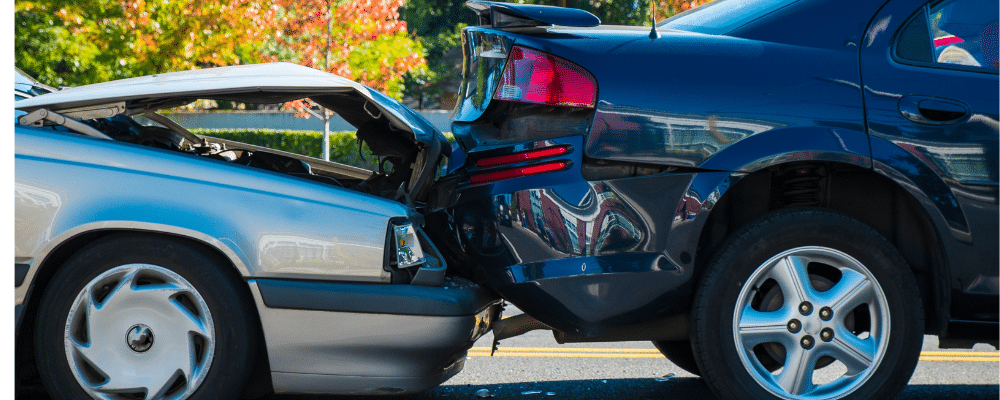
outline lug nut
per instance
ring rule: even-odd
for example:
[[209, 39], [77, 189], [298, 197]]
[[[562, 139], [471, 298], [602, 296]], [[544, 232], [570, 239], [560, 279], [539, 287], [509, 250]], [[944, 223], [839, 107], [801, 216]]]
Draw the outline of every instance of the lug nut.
[[801, 327], [801, 323], [797, 320], [793, 319], [788, 322], [787, 326], [788, 330], [792, 333], [796, 333], [800, 331]]
[[815, 345], [814, 340], [812, 336], [806, 336], [803, 337], [800, 341], [801, 346], [806, 350], [810, 349]]
[[813, 308], [812, 304], [809, 302], [804, 302], [799, 305], [799, 310], [802, 315], [808, 315], [812, 312]]
[[819, 315], [822, 320], [827, 321], [831, 319], [833, 315], [833, 310], [828, 307], [824, 307], [820, 310]]
[[829, 328], [826, 328], [821, 331], [820, 336], [823, 341], [828, 342], [832, 340], [834, 336], [834, 334], [833, 330]]

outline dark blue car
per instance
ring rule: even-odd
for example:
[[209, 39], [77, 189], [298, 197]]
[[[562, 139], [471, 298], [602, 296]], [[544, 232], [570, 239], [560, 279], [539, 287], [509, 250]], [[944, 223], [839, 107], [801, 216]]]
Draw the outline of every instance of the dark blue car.
[[527, 314], [500, 322], [495, 334], [502, 339], [540, 326], [551, 328], [559, 342], [650, 340], [674, 363], [705, 378], [715, 393], [724, 398], [890, 398], [905, 386], [917, 362], [924, 333], [937, 335], [943, 348], [998, 341], [998, 65], [996, 0], [822, 0], [812, 1], [718, 0], [650, 27], [603, 26], [594, 15], [575, 9], [473, 1], [480, 25], [463, 31], [464, 77], [452, 126], [457, 143], [448, 171], [428, 201], [427, 226], [456, 271], [486, 284]]

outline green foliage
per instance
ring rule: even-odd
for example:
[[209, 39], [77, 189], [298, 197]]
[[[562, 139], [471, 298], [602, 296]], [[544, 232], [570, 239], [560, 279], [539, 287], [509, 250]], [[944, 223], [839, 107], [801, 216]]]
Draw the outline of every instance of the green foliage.
[[59, 0], [16, 0], [15, 5], [15, 65], [46, 84], [55, 85], [81, 85], [131, 77], [211, 66], [231, 65], [256, 60], [257, 52], [254, 45], [270, 31], [261, 27], [262, 18], [270, 14], [260, 0], [94, 0], [81, 1]]
[[[275, 0], [271, 8], [276, 35], [262, 50], [265, 59], [290, 61], [336, 74], [377, 89], [394, 98], [401, 99], [404, 79], [403, 75], [411, 71], [418, 74], [425, 69], [422, 45], [407, 34], [405, 23], [401, 22], [397, 11], [403, 4], [403, 0]], [[293, 108], [299, 108], [304, 104], [288, 104]]]
[[[441, 85], [461, 77], [461, 69], [456, 67], [454, 60], [444, 58], [450, 51], [460, 51], [461, 38], [460, 33], [462, 28], [476, 23], [475, 13], [465, 7], [465, 0], [408, 0], [404, 6], [399, 9], [400, 18], [407, 23], [407, 30], [416, 36], [418, 41], [426, 51], [427, 71], [412, 72], [404, 77], [406, 91], [411, 94], [424, 93], [431, 96], [438, 96], [443, 90], [455, 88], [440, 87]], [[458, 66], [461, 66], [461, 58], [457, 57]]]
[[419, 76], [427, 74], [427, 68], [425, 64], [407, 65], [400, 61], [406, 59], [412, 54], [420, 54], [420, 45], [402, 31], [390, 36], [386, 35], [375, 40], [370, 40], [362, 42], [352, 48], [348, 60], [348, 64], [353, 71], [360, 71], [357, 77], [358, 80], [368, 85], [379, 89], [392, 98], [401, 99], [405, 87], [403, 71]]
[[[108, 40], [100, 44], [81, 32], [87, 26], [123, 18], [122, 7], [109, 7], [99, 2], [87, 2], [81, 7], [70, 1], [16, 1], [15, 8], [14, 43], [15, 47], [15, 66], [44, 83], [55, 86], [94, 83], [131, 76], [128, 60], [107, 49], [125, 48], [124, 31], [120, 25], [112, 23], [103, 24], [100, 31], [106, 34]], [[88, 19], [75, 18], [84, 8], [88, 14]]]
[[465, 0], [408, 0], [404, 6], [399, 9], [400, 18], [406, 22], [408, 31], [422, 38], [433, 36], [446, 32], [452, 32], [458, 24], [472, 25], [476, 23], [475, 13], [465, 7]]

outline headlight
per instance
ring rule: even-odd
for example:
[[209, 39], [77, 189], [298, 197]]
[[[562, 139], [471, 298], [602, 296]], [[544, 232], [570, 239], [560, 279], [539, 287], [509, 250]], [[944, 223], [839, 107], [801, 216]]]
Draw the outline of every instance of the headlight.
[[394, 237], [396, 250], [396, 257], [398, 268], [406, 268], [424, 263], [424, 255], [415, 231], [411, 224], [407, 222], [399, 225], [394, 224], [392, 229]]

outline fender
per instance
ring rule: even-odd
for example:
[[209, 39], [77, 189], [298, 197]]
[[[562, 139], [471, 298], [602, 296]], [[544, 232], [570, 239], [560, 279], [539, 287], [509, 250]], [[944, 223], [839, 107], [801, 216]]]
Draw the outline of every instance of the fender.
[[[780, 164], [798, 161], [831, 161], [871, 169], [871, 161], [867, 134], [851, 129], [812, 126], [782, 128], [770, 130], [756, 134], [734, 143], [707, 159], [700, 168], [705, 171], [694, 174], [686, 194], [680, 198], [676, 208], [672, 230], [683, 224], [689, 224], [689, 234], [682, 242], [674, 238], [671, 242], [670, 254], [685, 258], [683, 254], [694, 254], [705, 225], [714, 206], [736, 182], [749, 173]], [[692, 216], [692, 207], [695, 203], [697, 208]]]
[[867, 169], [872, 168], [871, 153], [867, 134], [858, 130], [843, 128], [815, 126], [805, 126], [774, 129], [756, 134], [734, 143], [707, 159], [699, 168], [719, 171], [752, 172], [774, 165], [798, 161], [829, 161], [852, 165]]
[[[908, 192], [922, 207], [935, 226], [948, 228], [949, 236], [939, 232], [938, 237], [945, 243], [942, 249], [950, 263], [956, 262], [952, 255], [954, 246], [971, 244], [971, 235], [967, 219], [953, 193], [942, 179], [925, 163], [909, 152], [886, 140], [853, 130], [815, 127], [772, 130], [750, 137], [736, 143], [711, 157], [703, 164], [702, 168], [722, 172], [729, 172], [727, 179], [720, 179], [719, 173], [697, 173], [690, 186], [689, 195], [705, 196], [710, 193], [718, 193], [717, 201], [735, 181], [745, 175], [771, 166], [798, 161], [826, 161], [842, 163], [872, 170], [890, 179]], [[702, 208], [697, 219], [701, 219], [701, 213], [709, 213], [714, 202], [707, 202]]]
[[[223, 254], [235, 267], [243, 277], [249, 277], [250, 273], [247, 268], [246, 257], [232, 241], [226, 243], [202, 232], [177, 226], [138, 221], [109, 220], [111, 221], [98, 221], [78, 226], [60, 233], [57, 237], [46, 243], [44, 247], [40, 249], [37, 256], [26, 275], [25, 282], [32, 282], [40, 266], [44, 264], [53, 251], [60, 246], [84, 234], [102, 231], [128, 231], [170, 234], [193, 240], [213, 248]], [[23, 285], [15, 289], [15, 304], [23, 304], [27, 299], [27, 294], [30, 289], [30, 285]]]

